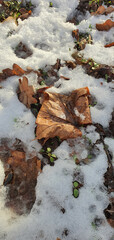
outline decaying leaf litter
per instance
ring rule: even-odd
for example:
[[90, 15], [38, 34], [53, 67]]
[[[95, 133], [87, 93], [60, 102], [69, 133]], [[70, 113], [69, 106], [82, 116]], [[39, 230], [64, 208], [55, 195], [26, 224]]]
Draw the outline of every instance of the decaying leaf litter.
[[[34, 14], [40, 13], [39, 20], [43, 19], [42, 10], [44, 14], [44, 2], [40, 1], [38, 7], [35, 1], [32, 2], [36, 5], [33, 11], [33, 15], [26, 20], [26, 25], [19, 20], [16, 26], [5, 22], [7, 29], [7, 37], [12, 39], [6, 42], [12, 52], [12, 58], [5, 63], [1, 70], [0, 81], [1, 79], [1, 107], [2, 117], [7, 129], [1, 131], [1, 159], [5, 164], [5, 175], [1, 164], [1, 175], [4, 188], [1, 183], [2, 205], [1, 211], [4, 217], [5, 210], [10, 212], [4, 223], [0, 222], [2, 228], [1, 239], [8, 239], [12, 238], [21, 239], [59, 239], [111, 239], [113, 223], [112, 166], [113, 138], [112, 140], [113, 128], [113, 115], [112, 111], [113, 107], [112, 97], [113, 85], [113, 57], [110, 49], [113, 44], [111, 36], [112, 32], [111, 28], [112, 24], [112, 15], [102, 12], [106, 17], [99, 24], [106, 28], [100, 29], [103, 33], [101, 37], [96, 29], [99, 23], [97, 15], [99, 10], [99, 6], [107, 1], [92, 1], [88, 3], [85, 1], [86, 7], [93, 16], [92, 7], [96, 17], [82, 15], [83, 9], [81, 5], [83, 1], [78, 4], [74, 0], [71, 11], [68, 1], [62, 3], [66, 10], [61, 10], [61, 4], [55, 1], [52, 3], [46, 2], [46, 18], [50, 24], [49, 15], [54, 16], [52, 26], [47, 30], [42, 20], [42, 25], [45, 30], [44, 36], [46, 37], [43, 43], [41, 39], [34, 43], [34, 37], [36, 33], [35, 29], [31, 29], [32, 36], [29, 30], [28, 41], [24, 42], [26, 35], [23, 35], [24, 27], [28, 27], [33, 21]], [[34, 158], [38, 159], [38, 170], [40, 173], [43, 166], [43, 172], [38, 177], [38, 181], [36, 186], [36, 177], [32, 185], [32, 180], [28, 178], [26, 173], [23, 168], [15, 166], [19, 160], [17, 152], [20, 156], [26, 153], [26, 159], [29, 166], [33, 167], [33, 174], [37, 175], [36, 163], [34, 163]], [[68, 127], [62, 133], [62, 135], [56, 137], [56, 132], [59, 135], [62, 124], [69, 125], [69, 119], [72, 127], [77, 128], [80, 137], [62, 142], [60, 136], [62, 136]], [[32, 111], [37, 120], [37, 124], [42, 115], [40, 129], [44, 120], [46, 125], [46, 118], [50, 120], [50, 115], [52, 126], [59, 119], [58, 131], [54, 128], [48, 129], [47, 137], [41, 133], [41, 137], [39, 135], [38, 124], [34, 136], [35, 120], [31, 112]], [[87, 116], [82, 112], [81, 105], [76, 102], [84, 102], [79, 98], [71, 96], [73, 92], [76, 94], [81, 89], [87, 89], [88, 97], [82, 95], [82, 98], [86, 99], [86, 104], [84, 108], [89, 115], [89, 121], [85, 122], [91, 124], [85, 127], [84, 121]], [[98, 57], [94, 51], [94, 58], [88, 58], [87, 53], [97, 47], [101, 52], [101, 42], [102, 44], [102, 52]], [[27, 233], [25, 229], [26, 226], [33, 222], [33, 218], [36, 221], [33, 230]], [[11, 211], [20, 214], [32, 211], [27, 217], [18, 217]], [[111, 47], [107, 52], [110, 57], [110, 62], [106, 58], [106, 53], [103, 48], [107, 45]], [[50, 44], [47, 38], [49, 30], [50, 36], [54, 36], [59, 41], [51, 40]], [[5, 231], [8, 219], [12, 222], [10, 230]], [[69, 24], [66, 22], [73, 22], [72, 17], [78, 21], [79, 25]], [[40, 140], [40, 144], [35, 141], [30, 141], [36, 137], [41, 138], [43, 136], [44, 138]], [[54, 47], [60, 49], [59, 42], [61, 43], [61, 52], [55, 52]], [[44, 227], [46, 216], [50, 223]], [[17, 42], [15, 34], [20, 34], [21, 37]], [[14, 224], [18, 229], [18, 233], [13, 231]], [[6, 202], [3, 194], [7, 188]], [[105, 6], [105, 10], [112, 4], [112, 1]], [[53, 35], [53, 27], [55, 23], [56, 29], [55, 34]], [[18, 220], [16, 224], [13, 223], [13, 217]], [[64, 38], [57, 34], [62, 31]], [[78, 35], [71, 36], [75, 30]], [[16, 40], [15, 45], [11, 43], [14, 38]], [[80, 226], [77, 233], [76, 228], [80, 222]], [[4, 93], [8, 93], [6, 99], [4, 99]], [[54, 99], [55, 104], [53, 109], [52, 99]], [[64, 12], [66, 21], [63, 20], [63, 13]], [[108, 233], [104, 236], [104, 228]], [[24, 166], [24, 156], [21, 164]], [[40, 33], [41, 26], [37, 25]], [[30, 197], [30, 191], [32, 192], [33, 198]], [[19, 180], [21, 174], [23, 181]], [[71, 216], [69, 221], [66, 216]], [[23, 76], [20, 80], [17, 76]], [[101, 98], [101, 92], [105, 94]], [[51, 112], [48, 113], [48, 105]], [[106, 223], [106, 217], [110, 225]], [[59, 24], [62, 19], [63, 25]], [[19, 103], [18, 98], [24, 105]], [[31, 185], [28, 189], [26, 184]], [[34, 65], [35, 60], [38, 66]], [[9, 114], [8, 109], [13, 113]], [[68, 135], [62, 138], [67, 139]], [[17, 191], [17, 184], [20, 186]], [[73, 108], [71, 103], [73, 98]], [[74, 98], [76, 104], [74, 108]], [[26, 106], [32, 110], [27, 110]], [[5, 124], [5, 119], [9, 121]], [[35, 194], [35, 185], [36, 187], [36, 197]], [[35, 26], [38, 24], [35, 20]], [[20, 31], [15, 29], [19, 27]], [[31, 59], [31, 65], [28, 63]], [[36, 231], [38, 225], [40, 228]], [[74, 16], [70, 13], [74, 12]], [[22, 51], [21, 55], [18, 51]], [[8, 210], [7, 206], [12, 210]], [[23, 225], [24, 220], [25, 228]]]

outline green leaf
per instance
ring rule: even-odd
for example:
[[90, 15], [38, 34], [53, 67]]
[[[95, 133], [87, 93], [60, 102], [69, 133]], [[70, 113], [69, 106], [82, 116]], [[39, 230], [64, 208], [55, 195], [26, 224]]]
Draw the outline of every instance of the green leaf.
[[52, 157], [50, 157], [50, 162], [54, 162], [54, 158]]
[[44, 153], [46, 151], [43, 149], [44, 148], [40, 149], [40, 153]]
[[93, 4], [92, 3], [92, 1], [89, 1], [89, 5]]
[[74, 189], [73, 191], [73, 195], [76, 199], [79, 195], [79, 191], [76, 189]]
[[55, 158], [56, 158], [56, 155], [55, 154], [51, 154], [52, 157]]
[[45, 81], [43, 79], [40, 83], [41, 87], [43, 85], [45, 85]]
[[81, 59], [82, 64], [83, 63], [87, 63], [87, 60], [85, 59]]
[[92, 155], [89, 154], [87, 157], [88, 159], [92, 159]]
[[94, 229], [96, 230], [96, 225], [93, 221], [91, 224]]
[[18, 122], [18, 119], [16, 118], [14, 118], [14, 122]]
[[79, 184], [77, 184], [79, 183], [75, 181], [73, 184], [75, 188], [77, 188]]
[[50, 153], [51, 152], [51, 148], [47, 148], [47, 152]]
[[108, 79], [108, 75], [106, 73], [105, 76], [106, 82]]
[[53, 7], [53, 3], [51, 1], [49, 4], [49, 7]]
[[73, 156], [74, 162], [77, 158], [77, 155], [75, 153]]

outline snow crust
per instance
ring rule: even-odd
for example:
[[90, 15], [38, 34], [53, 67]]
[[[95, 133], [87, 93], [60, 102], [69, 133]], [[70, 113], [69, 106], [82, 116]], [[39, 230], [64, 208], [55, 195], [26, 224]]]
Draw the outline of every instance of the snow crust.
[[[110, 240], [113, 234], [113, 230], [108, 224], [102, 211], [109, 205], [109, 199], [105, 188], [103, 184], [103, 176], [107, 169], [107, 159], [102, 144], [96, 146], [100, 149], [90, 164], [79, 166], [76, 165], [71, 155], [72, 149], [66, 140], [53, 152], [57, 155], [58, 159], [53, 167], [48, 165], [44, 167], [43, 172], [38, 176], [38, 180], [36, 188], [36, 201], [29, 216], [17, 216], [5, 207], [6, 188], [2, 186], [4, 178], [4, 169], [0, 160], [0, 239], [3, 240], [54, 240], [58, 237], [62, 240]], [[113, 41], [113, 29], [107, 32], [98, 32], [95, 27], [95, 23], [102, 23], [108, 18], [112, 18], [112, 13], [107, 16], [92, 16], [88, 13], [85, 18], [77, 27], [65, 21], [74, 11], [78, 4], [77, 0], [53, 0], [53, 7], [49, 8], [49, 0], [32, 0], [31, 2], [36, 6], [32, 14], [28, 19], [23, 21], [18, 20], [18, 27], [13, 21], [9, 22], [0, 23], [0, 71], [6, 68], [12, 68], [13, 62], [19, 65], [23, 68], [30, 67], [36, 70], [45, 67], [46, 64], [54, 65], [58, 57], [64, 62], [64, 60], [72, 60], [71, 54], [73, 53], [74, 42], [71, 32], [78, 27], [81, 32], [87, 31], [92, 34], [93, 41], [93, 45], [86, 45], [86, 47], [82, 52], [86, 58], [92, 58], [99, 63], [104, 63], [112, 66], [114, 60], [113, 47], [105, 49], [104, 45], [109, 42]], [[23, 104], [19, 102], [16, 92], [18, 85], [18, 77], [10, 77], [5, 81], [0, 83], [2, 87], [0, 90], [0, 138], [6, 137], [12, 139], [18, 138], [23, 141], [29, 151], [34, 151], [38, 154], [41, 147], [36, 141], [32, 141], [34, 137], [35, 119], [30, 110], [26, 108]], [[61, 93], [65, 94], [79, 88], [88, 86], [90, 90], [91, 95], [95, 97], [97, 103], [94, 107], [90, 107], [92, 119], [92, 123], [100, 123], [104, 127], [108, 127], [114, 105], [113, 102], [113, 92], [110, 90], [112, 85], [107, 83], [104, 79], [96, 79], [86, 74], [80, 65], [73, 70], [71, 70], [66, 67], [60, 69], [59, 74], [69, 78], [67, 81], [60, 78], [49, 91]], [[19, 42], [23, 42], [32, 50], [33, 54], [29, 57], [25, 59], [19, 58], [15, 55], [14, 50]], [[76, 140], [73, 151], [77, 151], [81, 159], [86, 158], [88, 154], [87, 150], [83, 140]], [[87, 126], [86, 131], [82, 128], [82, 132], [94, 143], [100, 138], [94, 126]], [[83, 186], [79, 191], [79, 196], [76, 200], [73, 196], [73, 181], [75, 180], [82, 182]], [[30, 84], [34, 85], [34, 88], [40, 87], [37, 83], [37, 76], [32, 73], [27, 76]], [[102, 218], [102, 224], [95, 229], [92, 224], [95, 218]], [[113, 140], [106, 137], [105, 141], [112, 153], [113, 151]], [[74, 179], [74, 173], [79, 173], [79, 178]], [[92, 32], [89, 27], [90, 23], [92, 26]], [[65, 229], [68, 234], [66, 237], [65, 233]], [[65, 209], [64, 214], [61, 209]], [[12, 30], [13, 34], [9, 35]]]

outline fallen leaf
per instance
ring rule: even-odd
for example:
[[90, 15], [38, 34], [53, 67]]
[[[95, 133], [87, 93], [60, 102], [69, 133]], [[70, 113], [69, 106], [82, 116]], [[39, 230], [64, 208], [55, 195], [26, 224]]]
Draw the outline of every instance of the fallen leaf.
[[14, 75], [21, 76], [26, 72], [21, 68], [21, 67], [16, 64], [13, 64], [13, 71]]
[[27, 19], [29, 16], [30, 15], [32, 14], [28, 12], [26, 13], [25, 13], [19, 16], [20, 19], [23, 20]]
[[21, 76], [25, 73], [28, 73], [25, 71], [20, 67], [16, 64], [13, 64], [13, 69], [7, 68], [3, 70], [2, 69], [2, 73], [0, 73], [0, 81], [2, 81], [9, 77], [17, 75], [15, 76]]
[[70, 78], [65, 77], [61, 75], [60, 78], [61, 78], [65, 80], [70, 80]]
[[66, 65], [68, 68], [72, 68], [72, 69], [76, 68], [76, 62], [70, 61], [66, 61]]
[[53, 69], [59, 70], [61, 66], [61, 60], [59, 59], [58, 58], [56, 62], [53, 66], [52, 64]]
[[25, 8], [21, 8], [20, 10], [19, 8], [19, 12], [22, 14], [24, 14], [28, 12]]
[[105, 12], [107, 14], [109, 14], [113, 12], [114, 10], [114, 8], [110, 6], [110, 7], [107, 8]]
[[114, 42], [111, 43], [104, 46], [106, 48], [114, 46]]
[[10, 22], [13, 21], [17, 26], [16, 16], [12, 16], [14, 17], [10, 16], [6, 18], [3, 22], [3, 23], [6, 22]]
[[104, 6], [100, 6], [97, 10], [96, 12], [92, 12], [91, 15], [96, 15], [105, 14], [106, 15], [112, 13], [114, 10], [114, 8], [112, 7], [105, 8]]
[[0, 146], [0, 158], [3, 163], [5, 175], [3, 185], [7, 187], [7, 190], [5, 204], [8, 208], [10, 208], [18, 214], [22, 214], [29, 213], [31, 210], [34, 203], [36, 199], [36, 195], [35, 188], [36, 187], [38, 174], [41, 172], [41, 160], [37, 157], [35, 152], [29, 152], [28, 156], [28, 151], [24, 144], [18, 139], [14, 142], [11, 141], [11, 139], [7, 139], [3, 138], [5, 139], [1, 139]]
[[114, 28], [114, 22], [109, 19], [104, 22], [105, 23], [100, 24], [96, 24], [96, 27], [98, 31], [107, 31], [111, 29], [113, 26]]
[[80, 89], [73, 91], [69, 96], [67, 95], [63, 95], [56, 93], [50, 93], [44, 92], [43, 95], [43, 103], [36, 120], [37, 127], [36, 132], [36, 139], [40, 139], [45, 138], [43, 139], [48, 140], [50, 138], [54, 138], [55, 136], [59, 136], [61, 140], [62, 139], [75, 138], [82, 135], [81, 131], [77, 128], [80, 125], [84, 124], [84, 125], [92, 123], [90, 114], [90, 110], [88, 104], [88, 99], [89, 89], [87, 88], [80, 88]]
[[104, 14], [106, 10], [104, 6], [99, 6], [99, 7], [96, 12], [92, 12], [91, 15], [96, 15], [99, 14], [97, 15]]
[[76, 38], [74, 39], [79, 40], [79, 29], [75, 29], [77, 30], [73, 30], [72, 33], [73, 38]]
[[23, 80], [19, 79], [19, 88], [20, 92], [18, 94], [19, 100], [25, 105], [29, 108], [30, 108], [30, 105], [33, 104], [37, 103], [37, 100], [33, 97], [34, 93], [33, 87], [28, 85], [28, 81], [27, 76], [26, 78], [24, 75]]

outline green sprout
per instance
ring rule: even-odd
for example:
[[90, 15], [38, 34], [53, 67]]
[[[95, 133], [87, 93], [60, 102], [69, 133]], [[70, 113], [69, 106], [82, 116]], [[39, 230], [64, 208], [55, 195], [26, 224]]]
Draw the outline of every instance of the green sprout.
[[43, 79], [40, 83], [41, 87], [43, 85], [45, 85], [45, 81]]
[[75, 153], [73, 156], [74, 161], [76, 161], [77, 157], [77, 155]]
[[96, 230], [96, 225], [93, 221], [91, 224], [94, 230]]
[[78, 183], [76, 180], [73, 184], [74, 187], [77, 188], [79, 184]]
[[73, 191], [73, 195], [76, 199], [79, 195], [79, 191], [76, 189], [74, 189]]
[[45, 151], [42, 147], [40, 150], [40, 153], [44, 153]]
[[90, 31], [92, 31], [92, 25], [90, 23], [89, 26]]
[[90, 153], [87, 157], [88, 159], [92, 159], [92, 155]]
[[52, 162], [54, 162], [54, 158], [52, 157], [50, 157], [50, 162], [54, 163]]
[[87, 63], [87, 59], [83, 59], [82, 57], [81, 62], [83, 63]]
[[48, 153], [52, 152], [51, 151], [51, 148], [48, 147], [46, 151]]
[[49, 4], [49, 7], [53, 7], [53, 3], [51, 1]]
[[14, 118], [14, 121], [15, 123], [18, 122], [18, 118]]
[[106, 74], [105, 75], [105, 80], [107, 81], [109, 76]]

